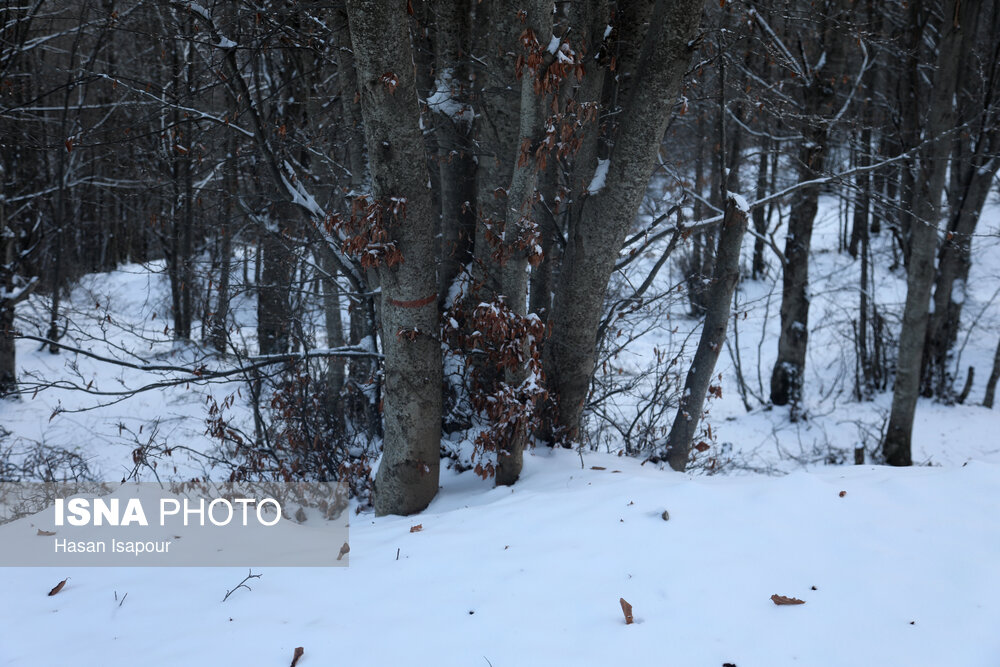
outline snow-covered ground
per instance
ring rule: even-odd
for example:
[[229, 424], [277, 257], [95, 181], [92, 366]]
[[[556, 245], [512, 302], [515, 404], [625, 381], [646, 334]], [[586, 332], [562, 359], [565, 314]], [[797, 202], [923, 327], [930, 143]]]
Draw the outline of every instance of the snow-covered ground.
[[[731, 461], [719, 475], [674, 473], [618, 455], [613, 441], [601, 441], [600, 453], [538, 450], [527, 455], [524, 476], [513, 489], [497, 489], [470, 473], [444, 472], [440, 495], [420, 517], [375, 519], [369, 512], [352, 515], [350, 567], [322, 569], [255, 568], [261, 578], [221, 601], [246, 574], [245, 569], [0, 568], [0, 665], [232, 664], [288, 665], [297, 646], [305, 648], [298, 666], [343, 664], [450, 665], [866, 665], [1000, 665], [1000, 412], [979, 406], [1000, 328], [1000, 207], [991, 203], [981, 225], [959, 341], [963, 345], [958, 385], [970, 364], [978, 369], [968, 403], [952, 407], [921, 399], [914, 439], [915, 468], [827, 464], [864, 444], [870, 462], [892, 396], [855, 403], [850, 328], [857, 301], [857, 264], [836, 249], [836, 208], [827, 201], [814, 238], [812, 304], [804, 420], [790, 423], [787, 410], [742, 405], [728, 352], [719, 357], [723, 396], [709, 403], [715, 441], [707, 453]], [[206, 401], [221, 401], [239, 387], [234, 383], [143, 392], [128, 398], [55, 389], [0, 404], [1, 447], [22, 451], [38, 443], [72, 449], [103, 479], [118, 479], [133, 470], [131, 451], [149, 439], [204, 450], [214, 445], [205, 433]], [[194, 348], [175, 349], [163, 331], [169, 310], [162, 276], [133, 266], [83, 279], [68, 301], [82, 330], [65, 337], [99, 354], [155, 354], [165, 364], [216, 363]], [[780, 290], [771, 279], [741, 284], [739, 345], [746, 378], [755, 392], [765, 388], [775, 353]], [[66, 352], [55, 356], [21, 340], [18, 358], [22, 380], [61, 378], [93, 391], [114, 392], [147, 384], [151, 376]], [[638, 340], [620, 365], [638, 369], [657, 349], [678, 349], [696, 324], [678, 303], [675, 314]], [[877, 302], [895, 328], [906, 288], [901, 270], [890, 274], [887, 234], [874, 241]], [[45, 331], [44, 301], [38, 296], [19, 310], [24, 330]], [[187, 476], [201, 465], [178, 454], [160, 465], [159, 474]], [[240, 324], [252, 324], [252, 301], [235, 302]], [[633, 604], [636, 623], [626, 626], [618, 598]], [[772, 593], [803, 599], [805, 605], [775, 606]], [[66, 588], [51, 598], [46, 592], [67, 576]], [[235, 420], [248, 417], [238, 400], [232, 409]], [[677, 273], [663, 276], [665, 286], [679, 281]]]
[[[636, 461], [603, 454], [583, 457], [562, 450], [528, 456], [525, 478], [512, 489], [497, 489], [471, 475], [446, 474], [441, 494], [420, 517], [375, 519], [365, 514], [353, 517], [349, 568], [257, 569], [261, 577], [223, 602], [223, 596], [248, 573], [238, 569], [0, 569], [0, 665], [289, 665], [295, 646], [306, 650], [300, 665], [724, 665], [996, 665], [1000, 659], [1000, 533], [997, 529], [1000, 465], [976, 462], [957, 467], [896, 470], [863, 465], [777, 477], [692, 477], [643, 468]], [[772, 594], [803, 599], [804, 606], [775, 606]], [[633, 604], [635, 623], [626, 626], [618, 598]], [[45, 593], [67, 575], [67, 586], [53, 598]]]

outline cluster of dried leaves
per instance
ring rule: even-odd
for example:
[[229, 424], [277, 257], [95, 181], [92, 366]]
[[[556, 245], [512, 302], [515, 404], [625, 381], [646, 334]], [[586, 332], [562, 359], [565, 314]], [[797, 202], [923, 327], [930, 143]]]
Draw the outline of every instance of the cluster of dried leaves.
[[[467, 364], [469, 403], [487, 426], [476, 436], [475, 444], [480, 460], [476, 463], [475, 472], [485, 479], [495, 474], [495, 466], [490, 457], [506, 450], [506, 444], [541, 427], [544, 407], [548, 404], [548, 394], [544, 388], [540, 346], [546, 332], [544, 323], [534, 314], [523, 316], [516, 313], [501, 299], [479, 303], [470, 309], [464, 300], [458, 299], [443, 320], [443, 338], [452, 349], [458, 351]], [[528, 378], [516, 384], [506, 381], [511, 374], [519, 375], [524, 368]]]
[[406, 216], [406, 198], [394, 197], [383, 200], [360, 196], [353, 199], [350, 215], [346, 217], [336, 214], [331, 215], [326, 222], [327, 232], [343, 234], [342, 250], [345, 254], [355, 257], [365, 269], [384, 265], [391, 267], [403, 262], [403, 256], [396, 243], [391, 237], [389, 227], [402, 223]]

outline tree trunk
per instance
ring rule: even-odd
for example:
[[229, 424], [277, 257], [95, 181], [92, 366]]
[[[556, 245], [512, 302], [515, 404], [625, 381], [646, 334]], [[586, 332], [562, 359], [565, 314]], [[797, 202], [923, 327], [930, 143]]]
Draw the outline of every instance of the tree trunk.
[[[755, 280], [763, 278], [766, 269], [766, 263], [764, 258], [765, 240], [767, 230], [766, 207], [758, 206], [752, 212], [753, 225], [756, 233], [754, 243], [752, 262], [752, 276]], [[756, 198], [763, 198], [767, 190], [767, 171], [770, 142], [766, 139], [761, 142], [757, 174], [756, 193]]]
[[[698, 0], [659, 1], [655, 5], [649, 30], [629, 32], [629, 39], [638, 43], [640, 34], [645, 34], [641, 57], [632, 71], [621, 62], [625, 102], [612, 151], [608, 159], [603, 187], [594, 187], [582, 205], [579, 218], [572, 223], [557, 285], [550, 323], [552, 334], [545, 347], [547, 384], [558, 405], [558, 424], [565, 437], [578, 438], [583, 409], [595, 363], [598, 329], [602, 317], [604, 296], [625, 236], [637, 213], [647, 186], [663, 135], [694, 47], [692, 43], [701, 17], [702, 2]], [[635, 80], [642, 85], [627, 85], [636, 72]], [[631, 7], [648, 3], [625, 3]]]
[[[811, 239], [821, 188], [814, 185], [801, 188], [792, 195], [784, 253], [782, 301], [780, 311], [781, 324], [777, 358], [771, 374], [770, 397], [774, 405], [792, 405], [791, 420], [797, 419], [802, 399], [809, 325], [809, 268]], [[802, 54], [802, 61], [810, 78], [803, 90], [804, 125], [798, 160], [798, 176], [801, 183], [817, 177], [824, 169], [830, 142], [831, 115], [838, 100], [839, 81], [845, 69], [845, 36], [843, 26], [838, 23], [838, 12], [844, 11], [847, 3], [832, 1], [824, 4], [818, 25], [820, 39]], [[826, 63], [814, 71], [808, 63], [813, 58]]]
[[[809, 300], [808, 291], [809, 256], [814, 219], [818, 208], [820, 186], [810, 186], [799, 189], [793, 194], [784, 251], [783, 286], [780, 314], [781, 324], [777, 358], [771, 375], [770, 398], [776, 406], [791, 404], [795, 410], [801, 402], [807, 349]], [[826, 149], [827, 131], [821, 126], [810, 132], [800, 152], [800, 180], [807, 180], [815, 177], [823, 168]]]
[[293, 255], [288, 247], [285, 232], [288, 220], [298, 213], [290, 203], [278, 201], [272, 207], [271, 220], [261, 224], [259, 260], [260, 264], [260, 279], [257, 285], [258, 301], [258, 320], [257, 325], [259, 350], [262, 355], [283, 354], [289, 351], [291, 340], [291, 321], [293, 317], [291, 303], [291, 286], [293, 271]]
[[471, 39], [471, 7], [468, 0], [442, 3], [437, 8], [435, 37], [437, 70], [434, 94], [427, 100], [435, 126], [441, 213], [440, 234], [439, 302], [443, 306], [452, 285], [471, 259], [475, 235], [476, 165], [471, 138], [474, 111], [468, 103], [472, 82], [469, 75], [468, 58]]
[[936, 74], [930, 100], [929, 115], [924, 133], [927, 138], [927, 147], [920, 153], [920, 176], [915, 180], [919, 191], [910, 232], [910, 254], [907, 279], [907, 292], [898, 349], [896, 376], [891, 410], [883, 450], [887, 462], [891, 465], [912, 465], [911, 441], [916, 405], [920, 389], [921, 365], [928, 320], [930, 292], [934, 278], [934, 267], [941, 198], [944, 188], [952, 140], [944, 134], [954, 127], [954, 98], [957, 82], [964, 25], [973, 26], [979, 5], [978, 0], [967, 0], [957, 7], [957, 0], [947, 0], [944, 7], [942, 33], [938, 48]]
[[[411, 514], [423, 510], [437, 493], [440, 465], [442, 360], [441, 356], [431, 193], [413, 69], [405, 1], [347, 0], [348, 19], [356, 61], [374, 197], [383, 207], [388, 236], [402, 255], [402, 261], [391, 265], [383, 261], [378, 270], [382, 287], [381, 314], [385, 384], [383, 408], [385, 427], [383, 455], [375, 480], [375, 509], [377, 514]], [[405, 200], [405, 207], [394, 212], [390, 199]]]
[[[340, 291], [336, 279], [336, 267], [325, 254], [316, 258], [323, 273], [319, 280], [321, 286], [325, 328], [326, 332], [326, 345], [329, 349], [343, 346], [345, 342], [341, 309]], [[343, 415], [340, 398], [346, 381], [345, 360], [339, 357], [330, 357], [327, 361], [325, 384], [325, 392], [329, 411], [336, 416], [338, 421], [342, 421]]]
[[959, 331], [962, 307], [967, 290], [966, 283], [971, 265], [971, 249], [973, 236], [1000, 160], [994, 159], [991, 167], [974, 166], [950, 220], [945, 238], [938, 255], [938, 265], [933, 296], [934, 308], [928, 323], [925, 345], [923, 379], [923, 395], [950, 398], [952, 390], [948, 362]]
[[220, 224], [220, 275], [217, 300], [210, 325], [210, 343], [220, 353], [226, 353], [228, 342], [228, 324], [230, 296], [230, 275], [232, 268], [232, 232], [239, 193], [237, 144], [234, 132], [226, 140], [228, 153], [223, 168], [223, 218]]
[[685, 470], [690, 454], [693, 438], [702, 415], [705, 396], [710, 384], [718, 357], [724, 344], [734, 293], [739, 280], [739, 263], [742, 240], [746, 231], [748, 212], [745, 201], [730, 195], [727, 200], [719, 241], [712, 281], [707, 290], [705, 302], [706, 309], [704, 325], [698, 347], [688, 372], [677, 413], [668, 437], [668, 460], [672, 468], [679, 471]]
[[[519, 241], [524, 235], [533, 233], [531, 227], [536, 225], [533, 214], [539, 165], [536, 160], [536, 151], [541, 150], [545, 135], [545, 110], [551, 95], [535, 92], [535, 82], [543, 78], [546, 68], [553, 62], [554, 54], [549, 53], [533, 73], [527, 66], [522, 74], [521, 85], [519, 143], [522, 148], [516, 159], [516, 165], [508, 191], [503, 241], [507, 258], [501, 269], [501, 287], [508, 306], [514, 314], [523, 317], [527, 315], [528, 262], [526, 249], [519, 247]], [[496, 481], [498, 485], [512, 485], [519, 477], [523, 463], [523, 451], [529, 434], [525, 427], [517, 429], [497, 453]], [[551, 0], [529, 0], [526, 22], [541, 44], [552, 35], [553, 4]], [[526, 358], [515, 369], [505, 371], [505, 381], [508, 386], [517, 388], [529, 377]], [[529, 59], [531, 54], [525, 53], [525, 60]]]
[[983, 406], [989, 409], [993, 409], [996, 386], [999, 379], [1000, 381], [1000, 340], [998, 342], [991, 373], [987, 383]]

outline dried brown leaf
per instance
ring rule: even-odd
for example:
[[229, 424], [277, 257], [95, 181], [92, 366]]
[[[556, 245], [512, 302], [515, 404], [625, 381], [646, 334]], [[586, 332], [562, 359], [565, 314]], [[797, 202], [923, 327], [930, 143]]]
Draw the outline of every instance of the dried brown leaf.
[[295, 667], [299, 660], [304, 654], [304, 647], [296, 647], [294, 650], [293, 658], [291, 662], [290, 667]]
[[341, 548], [337, 558], [338, 561], [342, 559], [344, 555], [348, 554], [350, 550], [349, 544], [346, 541]]
[[59, 593], [63, 588], [68, 580], [68, 577], [60, 582], [54, 587], [49, 591], [48, 596], [53, 596]]
[[37, 532], [37, 536], [52, 536], [56, 535], [56, 531], [48, 531], [40, 529], [38, 529]]
[[805, 601], [800, 599], [774, 594], [770, 598], [774, 603], [776, 605], [796, 605], [805, 604]]
[[410, 533], [414, 533], [422, 531], [423, 527], [422, 524], [418, 524], [410, 527]]
[[634, 621], [632, 605], [622, 598], [620, 598], [620, 602], [621, 606], [625, 619], [626, 624], [632, 624]]

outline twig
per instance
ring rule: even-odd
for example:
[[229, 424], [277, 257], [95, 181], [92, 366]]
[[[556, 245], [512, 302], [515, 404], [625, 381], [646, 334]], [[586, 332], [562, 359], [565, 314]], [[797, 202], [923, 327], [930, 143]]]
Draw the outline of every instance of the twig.
[[241, 588], [245, 588], [251, 591], [253, 590], [246, 584], [247, 580], [260, 578], [263, 575], [259, 574], [253, 574], [252, 569], [248, 569], [248, 574], [237, 586], [227, 592], [223, 600], [224, 603], [230, 596], [233, 593]]

